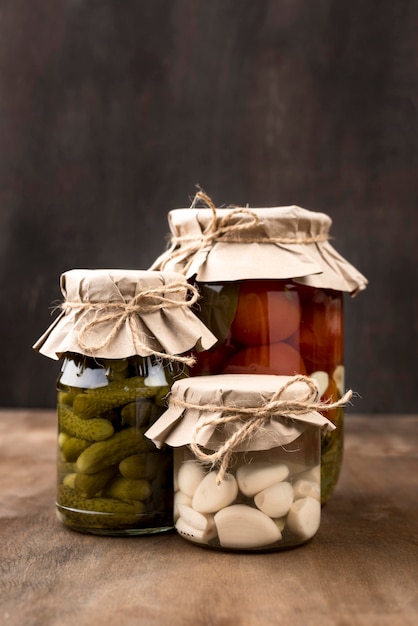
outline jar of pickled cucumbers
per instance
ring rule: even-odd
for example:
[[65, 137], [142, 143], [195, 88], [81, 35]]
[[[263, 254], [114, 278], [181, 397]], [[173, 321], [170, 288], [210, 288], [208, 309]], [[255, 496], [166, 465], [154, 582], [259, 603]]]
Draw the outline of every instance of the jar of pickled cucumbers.
[[158, 533], [173, 530], [172, 450], [167, 445], [158, 450], [143, 434], [165, 410], [167, 396], [174, 381], [186, 377], [194, 358], [189, 352], [210, 347], [216, 339], [191, 310], [197, 296], [196, 289], [188, 284], [183, 276], [170, 272], [106, 270], [72, 270], [61, 275], [61, 288], [64, 298], [61, 315], [33, 347], [44, 355], [61, 360], [61, 369], [58, 381], [58, 481], [56, 506], [58, 518], [71, 529], [95, 534], [118, 535], [134, 535]]
[[[144, 434], [160, 446], [168, 444], [174, 448], [174, 518], [177, 531], [185, 539], [208, 548], [236, 551], [271, 551], [297, 546], [312, 538], [319, 528], [321, 514], [320, 447], [321, 431], [335, 431], [335, 425], [317, 411], [323, 408], [316, 380], [301, 375], [292, 377], [269, 375], [230, 375], [200, 376], [175, 382], [171, 391], [168, 410]], [[336, 403], [339, 407], [351, 397], [350, 391]]]
[[[198, 356], [192, 375], [233, 373], [286, 375], [303, 374], [315, 377], [318, 381], [322, 400], [337, 401], [344, 394], [344, 293], [356, 294], [367, 286], [367, 280], [331, 246], [328, 239], [331, 220], [327, 215], [306, 210], [296, 206], [264, 208], [233, 207], [218, 209], [203, 192], [198, 192], [190, 208], [169, 211], [169, 222], [172, 235], [171, 247], [154, 262], [153, 269], [169, 269], [181, 272], [200, 290], [201, 298], [196, 313], [217, 337], [217, 343], [212, 349]], [[322, 503], [327, 500], [336, 485], [341, 467], [343, 450], [343, 407], [325, 410], [323, 414], [339, 427], [322, 438]], [[203, 208], [196, 207], [200, 200], [205, 204]]]

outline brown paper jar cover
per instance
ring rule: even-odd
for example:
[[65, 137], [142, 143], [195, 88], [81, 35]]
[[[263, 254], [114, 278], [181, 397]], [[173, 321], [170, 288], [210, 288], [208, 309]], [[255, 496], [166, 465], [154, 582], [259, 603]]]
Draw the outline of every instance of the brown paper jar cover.
[[353, 295], [366, 288], [368, 280], [336, 251], [329, 241], [329, 233], [332, 222], [331, 218], [323, 213], [313, 212], [294, 205], [279, 207], [255, 208], [216, 208], [216, 222], [211, 208], [190, 208], [174, 209], [169, 212], [168, 219], [172, 237], [172, 246], [154, 262], [151, 269], [168, 269], [183, 273], [188, 277], [195, 276], [198, 282], [233, 281], [247, 279], [293, 279], [298, 283], [315, 287], [347, 292]]
[[[103, 358], [118, 359], [136, 355], [147, 356], [162, 352], [172, 355], [179, 355], [194, 349], [198, 351], [210, 348], [217, 339], [194, 314], [187, 303], [190, 288], [183, 275], [171, 271], [127, 270], [109, 269], [97, 270], [75, 269], [61, 274], [60, 285], [64, 300], [59, 316], [32, 347], [40, 353], [56, 360], [66, 353], [73, 352]], [[80, 344], [80, 332], [83, 336], [83, 345]], [[86, 343], [92, 347], [88, 350], [84, 349]], [[131, 307], [133, 303], [140, 308]]]
[[[180, 447], [191, 443], [193, 434], [201, 420], [222, 418], [223, 407], [233, 407], [239, 413], [241, 408], [255, 408], [264, 407], [288, 382], [295, 381], [283, 390], [279, 398], [285, 402], [304, 401], [310, 389], [301, 377], [278, 376], [272, 375], [231, 374], [227, 375], [200, 376], [176, 381], [172, 387], [167, 411], [144, 433], [159, 447], [164, 443], [174, 447]], [[303, 433], [307, 426], [312, 425], [322, 429], [331, 431], [335, 429], [335, 425], [317, 411], [308, 408], [302, 413], [293, 413], [287, 410], [285, 415], [279, 413], [275, 415], [247, 441], [234, 449], [238, 451], [253, 450], [266, 450], [292, 442]], [[214, 451], [233, 435], [239, 425], [226, 422], [221, 425], [206, 425], [198, 432], [196, 443]], [[192, 409], [186, 405], [200, 406]], [[316, 388], [318, 383], [310, 379]], [[319, 392], [314, 400], [319, 400]]]

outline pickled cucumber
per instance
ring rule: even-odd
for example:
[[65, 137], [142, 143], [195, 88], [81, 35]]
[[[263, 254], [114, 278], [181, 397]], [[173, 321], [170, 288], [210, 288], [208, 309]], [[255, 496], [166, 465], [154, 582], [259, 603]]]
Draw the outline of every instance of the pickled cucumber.
[[139, 521], [138, 517], [144, 513], [146, 508], [143, 502], [137, 501], [132, 501], [128, 503], [121, 500], [100, 497], [90, 498], [86, 498], [77, 493], [74, 489], [65, 485], [60, 485], [58, 489], [57, 498], [57, 503], [58, 507], [65, 507], [65, 521], [73, 523], [80, 526], [94, 528], [114, 527], [126, 525], [131, 525]]
[[94, 474], [76, 473], [74, 480], [74, 488], [84, 497], [90, 498], [102, 491], [102, 490], [113, 476], [117, 470], [117, 468], [110, 467]]
[[121, 410], [121, 416], [124, 421], [132, 426], [140, 427], [141, 426], [149, 426], [160, 416], [162, 412], [161, 408], [154, 404], [153, 400], [140, 399], [136, 402], [132, 402], [124, 406]]
[[77, 395], [73, 402], [73, 407], [74, 411], [80, 418], [87, 419], [91, 418], [116, 407], [124, 405], [135, 400], [139, 397], [149, 398], [155, 396], [159, 388], [145, 386], [143, 377], [136, 376], [129, 378], [110, 382], [107, 386], [92, 389], [88, 389], [84, 392]]
[[119, 472], [123, 477], [133, 479], [143, 479], [152, 480], [156, 475], [159, 463], [161, 462], [161, 458], [159, 452], [149, 452], [151, 453], [146, 453], [129, 456], [122, 460], [119, 465]]
[[58, 402], [62, 404], [65, 404], [69, 406], [72, 406], [73, 401], [75, 397], [79, 392], [79, 389], [73, 389], [75, 390], [66, 391], [62, 391], [62, 390], [58, 392]]
[[65, 485], [73, 489], [75, 488], [75, 481], [77, 474], [75, 473], [66, 474], [63, 480], [63, 485]]
[[60, 430], [77, 437], [91, 441], [101, 441], [107, 439], [114, 433], [114, 429], [110, 421], [102, 418], [95, 418], [88, 420], [84, 420], [77, 416], [71, 408], [65, 405], [59, 404], [58, 407], [58, 417]]
[[67, 436], [64, 440], [61, 436], [67, 434], [62, 432], [60, 436], [61, 443], [61, 448], [62, 454], [65, 460], [69, 462], [73, 462], [76, 461], [81, 452], [85, 450], [90, 444], [91, 446], [91, 441], [77, 437]]
[[142, 501], [149, 497], [151, 493], [151, 485], [146, 479], [130, 479], [122, 477], [116, 477], [107, 485], [103, 492], [103, 496], [113, 498], [127, 502], [134, 500], [138, 500]]
[[331, 495], [339, 477], [340, 469], [342, 464], [344, 439], [343, 438], [344, 409], [340, 406], [335, 412], [333, 421], [337, 427], [334, 431], [323, 434], [321, 442], [321, 503], [324, 504]]
[[133, 427], [129, 427], [125, 429], [115, 433], [107, 440], [100, 442], [94, 443], [81, 453], [77, 460], [77, 467], [80, 472], [91, 474], [103, 470], [112, 465], [120, 463], [125, 457], [142, 452], [155, 451], [155, 447], [153, 443], [143, 435], [143, 431]]
[[61, 449], [70, 438], [70, 435], [66, 434], [68, 433], [60, 432], [58, 435], [58, 445]]

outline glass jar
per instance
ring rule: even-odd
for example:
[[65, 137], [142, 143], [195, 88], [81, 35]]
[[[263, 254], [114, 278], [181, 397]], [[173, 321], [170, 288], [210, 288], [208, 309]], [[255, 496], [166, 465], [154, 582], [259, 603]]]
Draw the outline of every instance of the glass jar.
[[[167, 410], [145, 434], [158, 446], [167, 445], [174, 447], [174, 519], [177, 532], [185, 539], [208, 548], [228, 550], [263, 551], [279, 550], [299, 545], [312, 538], [319, 528], [321, 515], [321, 431], [336, 431], [335, 425], [317, 411], [323, 407], [317, 381], [303, 375], [291, 376], [241, 373], [209, 376], [198, 376], [174, 382]], [[348, 391], [336, 404], [343, 405], [352, 395]]]
[[173, 529], [172, 451], [167, 445], [159, 450], [144, 436], [145, 430], [154, 423], [166, 408], [165, 400], [174, 379], [186, 375], [185, 366], [148, 357], [133, 356], [125, 359], [110, 359], [94, 358], [73, 353], [68, 353], [63, 356], [61, 371], [58, 381], [58, 466], [57, 513], [60, 520], [67, 526], [77, 531], [110, 535], [134, 535], [164, 532]]
[[[313, 376], [318, 382], [322, 401], [337, 402], [344, 394], [344, 359], [343, 293], [334, 290], [317, 288], [298, 284], [291, 280], [248, 280], [228, 283], [196, 283], [202, 296], [196, 312], [218, 337], [218, 343], [209, 350], [198, 355], [196, 364], [191, 371], [191, 376], [229, 373], [292, 375], [299, 374]], [[323, 435], [321, 443], [322, 453], [322, 503], [329, 498], [337, 482], [342, 462], [343, 450], [343, 427], [344, 411], [342, 407], [321, 412], [339, 428]]]
[[[175, 209], [169, 212], [169, 223], [172, 235], [170, 248], [154, 261], [153, 269], [171, 269], [183, 273], [193, 285], [198, 286], [202, 296], [196, 312], [218, 338], [218, 343], [208, 354], [200, 355], [197, 366], [191, 371], [191, 375], [231, 372], [274, 373], [305, 373], [318, 378], [324, 397], [332, 402], [344, 393], [343, 336], [343, 293], [355, 295], [366, 287], [367, 279], [336, 251], [329, 243], [330, 218], [325, 214], [312, 212], [297, 206], [258, 208], [241, 207], [217, 208], [206, 194], [199, 191], [189, 209]], [[343, 449], [343, 408], [324, 413], [339, 426], [336, 432], [326, 435], [322, 442], [322, 503], [326, 501], [332, 493], [340, 472]], [[207, 206], [201, 208], [196, 205], [200, 202]]]
[[233, 455], [228, 471], [218, 486], [216, 482], [217, 471], [208, 469], [208, 465], [196, 459], [189, 447], [175, 449], [175, 472], [174, 519], [177, 532], [184, 538], [192, 542], [210, 548], [232, 551], [273, 551], [293, 547], [306, 542], [315, 535], [320, 525], [321, 514], [320, 495], [320, 434], [318, 428], [308, 427], [303, 434], [290, 444], [260, 451], [238, 452]]
[[51, 358], [62, 360], [61, 373], [58, 380], [58, 483], [57, 508], [59, 519], [67, 526], [78, 531], [110, 535], [136, 535], [163, 532], [173, 528], [172, 507], [172, 454], [170, 449], [157, 450], [143, 433], [164, 411], [166, 397], [174, 380], [188, 376], [188, 367], [195, 362], [191, 352], [206, 349], [214, 344], [215, 338], [191, 310], [199, 294], [180, 273], [133, 270], [72, 270], [61, 275], [61, 289], [64, 296], [60, 315], [34, 345], [34, 349]]

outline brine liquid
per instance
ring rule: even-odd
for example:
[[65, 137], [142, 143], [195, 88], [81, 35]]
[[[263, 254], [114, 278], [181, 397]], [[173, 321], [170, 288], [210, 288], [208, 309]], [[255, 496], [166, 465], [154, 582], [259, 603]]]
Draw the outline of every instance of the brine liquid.
[[63, 360], [61, 373], [58, 383], [58, 462], [57, 515], [62, 522], [74, 530], [93, 534], [122, 535], [152, 534], [173, 529], [172, 449], [167, 446], [158, 451], [152, 442], [144, 436], [144, 432], [166, 410], [166, 398], [172, 383], [179, 373], [176, 366], [140, 357], [114, 360], [96, 359], [68, 353]]
[[175, 449], [175, 473], [174, 518], [177, 532], [186, 539], [207, 548], [235, 551], [268, 551], [279, 550], [296, 546], [312, 538], [319, 528], [321, 512], [320, 497], [320, 433], [315, 427], [308, 427], [303, 434], [286, 446], [257, 451], [235, 452], [230, 459], [227, 470], [220, 484], [216, 483], [217, 471], [196, 460], [189, 448]]

